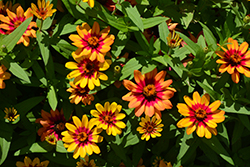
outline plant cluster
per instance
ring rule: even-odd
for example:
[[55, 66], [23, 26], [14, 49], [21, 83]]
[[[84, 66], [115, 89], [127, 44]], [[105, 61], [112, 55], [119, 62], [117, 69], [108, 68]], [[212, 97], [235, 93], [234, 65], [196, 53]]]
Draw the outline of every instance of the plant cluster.
[[250, 143], [248, 139], [250, 135], [250, 52], [249, 48], [250, 36], [250, 2], [243, 0], [234, 1], [230, 0], [121, 0], [41, 0], [34, 1], [16, 0], [8, 1], [0, 0], [0, 166], [35, 167], [95, 167], [99, 166], [112, 167], [170, 167], [231, 166], [250, 166]]

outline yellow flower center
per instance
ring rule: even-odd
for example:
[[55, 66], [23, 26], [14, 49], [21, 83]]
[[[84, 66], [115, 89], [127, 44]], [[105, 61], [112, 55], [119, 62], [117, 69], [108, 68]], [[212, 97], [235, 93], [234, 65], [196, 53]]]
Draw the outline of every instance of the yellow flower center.
[[230, 56], [230, 60], [232, 63], [233, 64], [238, 64], [241, 60], [241, 56], [239, 54], [235, 53], [234, 54]]
[[148, 125], [147, 128], [146, 128], [148, 133], [151, 133], [154, 129], [155, 128], [151, 125]]
[[88, 42], [89, 46], [93, 48], [97, 47], [99, 40], [96, 36], [95, 36], [88, 38]]
[[83, 142], [87, 139], [88, 135], [84, 132], [80, 132], [77, 137], [78, 141]]
[[56, 129], [60, 131], [62, 131], [66, 128], [65, 127], [64, 123], [60, 122], [60, 123], [56, 125]]
[[203, 120], [206, 116], [207, 115], [205, 110], [201, 109], [199, 109], [195, 111], [195, 117], [199, 120]]
[[143, 94], [147, 97], [151, 97], [156, 95], [156, 90], [154, 85], [152, 84], [150, 84], [146, 86], [143, 88]]
[[14, 22], [14, 28], [20, 27], [18, 26], [21, 25], [22, 21], [18, 20]]
[[105, 122], [109, 123], [113, 122], [113, 118], [111, 116], [107, 115], [105, 116], [104, 117]]

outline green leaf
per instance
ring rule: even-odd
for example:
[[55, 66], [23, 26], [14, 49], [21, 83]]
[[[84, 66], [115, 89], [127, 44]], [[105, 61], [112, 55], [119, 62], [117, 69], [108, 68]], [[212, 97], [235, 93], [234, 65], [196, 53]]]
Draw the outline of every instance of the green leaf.
[[234, 165], [234, 161], [233, 160], [230, 156], [226, 150], [221, 144], [219, 140], [215, 137], [214, 136], [210, 139], [208, 139], [202, 138], [202, 141], [206, 144], [219, 155], [225, 160], [232, 165]]
[[55, 111], [57, 106], [58, 102], [55, 89], [54, 86], [51, 85], [49, 89], [49, 91], [47, 95], [47, 98], [52, 109], [53, 110]]
[[[7, 65], [7, 67], [9, 66], [9, 70], [12, 74], [19, 78], [23, 80], [27, 83], [31, 83], [31, 82], [27, 74], [23, 69], [21, 66], [20, 66], [15, 62], [9, 62], [9, 65]], [[4, 64], [6, 67], [6, 63], [5, 61]]]
[[137, 9], [135, 5], [135, 7], [132, 7], [130, 3], [125, 1], [122, 3], [121, 4], [122, 6], [125, 10], [128, 16], [131, 20], [141, 31], [142, 32], [144, 31], [144, 27], [140, 14]]
[[65, 166], [65, 165], [68, 166], [76, 166], [76, 163], [80, 160], [78, 159], [73, 159], [72, 157], [73, 155], [72, 154], [58, 153], [53, 152], [49, 153], [43, 154], [44, 157], [50, 161], [55, 163], [58, 164]]
[[244, 130], [244, 126], [241, 122], [237, 121], [239, 122], [236, 122], [234, 128], [232, 136], [232, 144], [235, 144], [241, 137]]
[[14, 107], [17, 111], [19, 113], [24, 116], [25, 116], [26, 113], [42, 101], [45, 97], [41, 96], [36, 96], [38, 97], [33, 97], [23, 101], [15, 105], [14, 106]]
[[121, 75], [120, 80], [122, 80], [131, 75], [133, 76], [134, 72], [134, 70], [137, 70], [141, 68], [142, 66], [136, 58], [133, 58], [129, 60], [124, 66], [121, 71], [122, 77]]
[[162, 22], [161, 25], [160, 23], [158, 27], [160, 39], [166, 44], [167, 44], [167, 37], [169, 34], [170, 33], [166, 22]]
[[47, 65], [49, 59], [50, 53], [49, 47], [50, 45], [49, 39], [48, 35], [43, 34], [39, 31], [37, 31], [37, 39], [36, 37], [41, 53], [45, 66]]
[[5, 37], [2, 42], [6, 47], [9, 53], [13, 48], [14, 48], [17, 43], [28, 27], [33, 17], [30, 17], [28, 18], [10, 34]]
[[0, 157], [0, 165], [4, 162], [7, 157], [9, 150], [11, 142], [12, 141], [8, 141], [4, 138], [0, 137], [0, 150], [1, 148]]
[[129, 133], [129, 135], [124, 139], [126, 139], [126, 143], [124, 147], [124, 148], [131, 145], [135, 145], [135, 144], [139, 143], [140, 140], [136, 134]]
[[146, 74], [146, 73], [150, 72], [158, 66], [155, 64], [147, 64], [147, 66], [143, 66], [141, 70], [142, 74]]
[[219, 165], [219, 162], [218, 155], [214, 153], [214, 151], [206, 145], [202, 144], [199, 145], [199, 146], [203, 152], [204, 152], [207, 157], [217, 165]]
[[71, 57], [71, 53], [77, 49], [78, 48], [74, 46], [67, 42], [66, 40], [62, 39], [61, 40], [56, 43], [57, 44], [51, 45], [55, 50], [66, 58], [69, 59]]
[[43, 69], [42, 69], [37, 61], [34, 61], [33, 66], [32, 64], [32, 69], [33, 69], [37, 77], [44, 86], [47, 86], [47, 80], [44, 73]]
[[58, 140], [60, 141], [57, 141], [56, 146], [56, 151], [62, 153], [68, 153], [67, 149], [64, 147], [62, 140]]
[[112, 53], [115, 57], [122, 56], [120, 55], [122, 51], [125, 47], [130, 37], [130, 33], [127, 32], [127, 33], [121, 31], [120, 30], [116, 36], [114, 43], [113, 42], [112, 47], [111, 51]]
[[177, 73], [180, 78], [182, 78], [183, 74], [183, 69], [185, 68], [182, 63], [181, 63], [179, 59], [175, 58], [171, 58], [170, 56], [166, 55], [164, 55], [164, 59], [167, 64], [172, 68], [173, 68], [173, 70]]
[[138, 32], [134, 32], [134, 34], [136, 38], [136, 39], [141, 47], [141, 49], [142, 49], [147, 52], [148, 52], [149, 48], [149, 44], [147, 40], [144, 35], [140, 32], [136, 31]]
[[194, 137], [193, 136], [192, 134], [188, 135], [187, 134], [185, 130], [182, 140], [182, 142], [180, 148], [178, 156], [177, 154], [177, 159], [178, 161], [181, 160], [181, 159], [186, 153], [190, 147], [192, 145], [190, 145], [186, 142]]
[[246, 107], [238, 103], [234, 102], [231, 106], [227, 107], [229, 106], [224, 106], [226, 107], [221, 109], [228, 113], [234, 113], [239, 114], [250, 115], [250, 108], [248, 107]]
[[17, 156], [29, 153], [46, 153], [52, 150], [54, 146], [53, 146], [47, 142], [45, 140], [44, 142], [40, 142], [34, 143], [30, 146], [29, 146], [22, 148], [14, 153], [15, 156]]
[[206, 25], [200, 22], [199, 22], [203, 28], [203, 30], [206, 41], [209, 47], [210, 45], [212, 49], [214, 52], [217, 48], [217, 41], [213, 34]]
[[184, 23], [186, 29], [187, 29], [189, 25], [193, 18], [194, 14], [193, 12], [186, 12], [184, 17], [182, 17], [182, 19]]
[[166, 17], [151, 17], [149, 18], [142, 18], [143, 26], [144, 24], [144, 29], [147, 29], [155, 26], [161, 23], [165, 22], [167, 22], [165, 21], [169, 19]]
[[220, 94], [212, 89], [211, 87], [204, 84], [198, 81], [197, 82], [201, 88], [203, 88], [211, 97], [214, 101], [218, 100], [222, 99], [221, 98]]
[[246, 115], [244, 115], [238, 114], [238, 116], [240, 120], [240, 121], [250, 132], [250, 124], [249, 117]]

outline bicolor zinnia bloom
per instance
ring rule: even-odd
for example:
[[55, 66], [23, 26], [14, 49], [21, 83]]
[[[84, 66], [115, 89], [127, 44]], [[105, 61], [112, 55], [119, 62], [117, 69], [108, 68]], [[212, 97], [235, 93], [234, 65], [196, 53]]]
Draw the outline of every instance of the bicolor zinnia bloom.
[[57, 141], [62, 139], [62, 137], [61, 132], [65, 130], [65, 123], [67, 122], [64, 116], [62, 108], [60, 112], [56, 109], [54, 112], [51, 108], [50, 113], [49, 113], [43, 110], [42, 109], [41, 114], [42, 118], [40, 118], [36, 119], [35, 123], [40, 123], [43, 127], [40, 128], [37, 133], [38, 133], [39, 136], [41, 136], [41, 141], [44, 141], [47, 135], [48, 136], [49, 136], [53, 134], [56, 137]]
[[87, 57], [83, 56], [84, 57], [78, 57], [80, 58], [72, 57], [74, 58], [76, 62], [67, 62], [65, 65], [65, 67], [69, 69], [73, 69], [75, 71], [70, 72], [67, 76], [68, 79], [70, 79], [74, 78], [74, 82], [73, 80], [74, 85], [80, 85], [81, 88], [85, 88], [87, 85], [90, 90], [93, 90], [95, 86], [100, 86], [100, 80], [104, 80], [104, 81], [108, 80], [108, 76], [100, 71], [104, 71], [108, 69], [110, 67], [111, 61], [112, 60], [107, 59], [102, 63], [96, 60], [91, 60]]
[[25, 155], [24, 162], [17, 161], [16, 164], [17, 167], [47, 167], [49, 163], [49, 162], [48, 160], [40, 162], [40, 159], [36, 157], [33, 161], [28, 157], [26, 156]]
[[12, 121], [12, 122], [16, 120], [19, 116], [19, 114], [17, 114], [17, 110], [13, 107], [11, 108], [5, 108], [4, 113], [5, 111], [6, 116], [4, 118], [8, 120], [8, 121]]
[[0, 67], [0, 89], [4, 89], [6, 85], [5, 86], [4, 80], [10, 79], [11, 75], [9, 72], [6, 72], [7, 68], [2, 64]]
[[80, 159], [80, 160], [81, 161], [77, 162], [77, 166], [75, 167], [97, 167], [93, 159], [92, 158], [89, 162], [89, 156], [86, 155], [84, 158], [84, 160]]
[[122, 106], [117, 104], [118, 103], [114, 102], [110, 104], [109, 102], [105, 102], [104, 107], [99, 103], [98, 102], [95, 106], [97, 110], [91, 110], [91, 112], [90, 113], [96, 118], [92, 118], [94, 123], [97, 127], [97, 128], [101, 128], [105, 130], [108, 135], [112, 135], [115, 136], [118, 134], [119, 136], [122, 132], [122, 129], [126, 127], [126, 125], [125, 123], [121, 121], [126, 116], [124, 113], [120, 113]]
[[173, 88], [169, 87], [172, 83], [171, 79], [164, 81], [165, 75], [166, 75], [166, 71], [162, 71], [158, 73], [157, 74], [157, 69], [154, 69], [154, 70], [144, 75], [142, 75], [140, 71], [136, 70], [134, 72], [134, 78], [137, 84], [134, 83], [128, 80], [124, 80], [123, 83], [124, 85], [130, 92], [123, 96], [122, 99], [128, 101], [129, 101], [129, 103], [128, 107], [131, 108], [135, 108], [135, 116], [140, 117], [145, 111], [145, 115], [151, 117], [156, 114], [156, 118], [159, 119], [161, 118], [161, 111], [172, 108], [172, 104], [169, 99], [173, 97], [174, 93], [177, 91]]
[[101, 31], [100, 32], [100, 27], [98, 22], [94, 22], [92, 29], [90, 27], [87, 23], [82, 23], [82, 26], [77, 26], [77, 30], [78, 34], [72, 34], [68, 37], [74, 42], [72, 44], [78, 47], [78, 49], [74, 52], [72, 54], [73, 57], [79, 57], [88, 55], [92, 61], [96, 60], [96, 59], [101, 62], [105, 61], [104, 57], [109, 50], [111, 49], [110, 45], [112, 45], [114, 41], [115, 37], [114, 35], [108, 35], [110, 31], [110, 27], [109, 26]]
[[141, 139], [144, 140], [144, 138], [147, 142], [150, 138], [150, 137], [154, 138], [159, 137], [161, 136], [160, 132], [164, 129], [161, 128], [165, 125], [161, 124], [162, 119], [161, 121], [161, 119], [156, 119], [156, 116], [153, 116], [151, 120], [150, 117], [146, 115], [145, 119], [144, 117], [141, 118], [141, 122], [139, 123], [140, 127], [137, 127], [137, 131], [141, 134], [142, 134]]
[[67, 131], [62, 132], [63, 137], [62, 140], [64, 142], [64, 147], [67, 148], [67, 151], [70, 152], [74, 150], [73, 154], [73, 158], [77, 159], [79, 156], [83, 158], [87, 155], [85, 154], [92, 155], [94, 151], [94, 153], [98, 154], [100, 153], [100, 149], [99, 148], [96, 144], [102, 142], [103, 138], [102, 136], [98, 135], [102, 130], [97, 128], [93, 128], [95, 125], [92, 120], [89, 121], [87, 116], [83, 115], [81, 121], [78, 117], [74, 116], [72, 117], [73, 121], [73, 124], [69, 123], [66, 123]]
[[230, 74], [233, 81], [233, 82], [238, 83], [240, 79], [240, 73], [245, 75], [246, 77], [250, 77], [250, 69], [249, 71], [250, 65], [250, 51], [248, 51], [248, 46], [250, 45], [246, 42], [243, 42], [239, 47], [237, 40], [233, 40], [232, 38], [228, 38], [228, 42], [227, 46], [228, 50], [218, 44], [222, 49], [224, 51], [216, 51], [216, 54], [221, 58], [216, 61], [216, 62], [220, 64], [222, 64], [219, 69], [219, 72], [223, 73], [227, 71]]
[[89, 94], [89, 89], [88, 87], [82, 88], [78, 85], [77, 86], [72, 82], [70, 82], [71, 87], [67, 89], [67, 93], [68, 92], [72, 93], [69, 98], [71, 103], [79, 104], [79, 102], [81, 102], [85, 105], [90, 105], [93, 100], [94, 100], [94, 96], [91, 94]]
[[90, 7], [93, 8], [94, 6], [94, 0], [82, 0], [83, 2], [87, 2]]
[[180, 44], [182, 40], [183, 39], [181, 39], [179, 34], [175, 33], [175, 30], [171, 31], [173, 32], [169, 32], [169, 34], [167, 38], [168, 44], [168, 45], [170, 48], [174, 48], [180, 45]]
[[[20, 6], [18, 6], [16, 10], [16, 14], [8, 9], [6, 9], [7, 15], [9, 16], [0, 15], [0, 21], [2, 22], [0, 25], [0, 29], [2, 29], [6, 31], [6, 34], [10, 34], [20, 25], [28, 18], [33, 17], [33, 15], [31, 12], [31, 8], [28, 8], [26, 12], [24, 12], [23, 8]], [[33, 27], [37, 27], [36, 22], [34, 22], [32, 21], [22, 36], [17, 43], [18, 44], [22, 43], [26, 46], [28, 46], [30, 42], [30, 41], [29, 37], [36, 38], [36, 32], [33, 28], [32, 30]]]
[[153, 166], [151, 167], [172, 167], [172, 165], [170, 166], [165, 166], [163, 165], [169, 164], [169, 163], [160, 157], [158, 156], [157, 155], [152, 164]]
[[196, 130], [197, 135], [200, 137], [204, 137], [204, 136], [208, 139], [212, 137], [212, 134], [217, 135], [217, 129], [216, 131], [217, 123], [220, 123], [224, 121], [225, 117], [224, 118], [225, 111], [221, 110], [218, 109], [221, 104], [222, 103], [218, 100], [214, 102], [209, 105], [210, 100], [210, 96], [208, 94], [204, 94], [201, 98], [198, 92], [197, 91], [193, 93], [193, 100], [189, 97], [188, 96], [184, 96], [184, 100], [187, 104], [181, 103], [177, 104], [178, 112], [182, 114], [182, 115], [187, 117], [180, 120], [176, 125], [180, 128], [187, 127], [186, 133], [189, 135], [195, 131]]
[[56, 9], [52, 9], [53, 5], [54, 4], [50, 4], [50, 1], [45, 2], [45, 0], [37, 0], [37, 6], [33, 3], [31, 3], [31, 7], [32, 11], [31, 12], [39, 19], [45, 20], [47, 17], [51, 17], [53, 14], [54, 13], [56, 12]]

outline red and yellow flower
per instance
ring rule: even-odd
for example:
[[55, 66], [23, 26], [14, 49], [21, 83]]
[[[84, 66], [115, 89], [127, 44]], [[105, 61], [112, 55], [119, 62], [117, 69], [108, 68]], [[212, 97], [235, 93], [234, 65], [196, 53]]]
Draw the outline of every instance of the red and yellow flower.
[[73, 121], [73, 124], [69, 123], [66, 123], [67, 131], [62, 132], [63, 137], [62, 140], [64, 142], [64, 147], [70, 152], [74, 150], [73, 156], [76, 160], [79, 156], [83, 158], [87, 155], [85, 154], [92, 155], [94, 151], [94, 153], [99, 154], [100, 150], [96, 143], [102, 142], [103, 138], [102, 136], [98, 135], [102, 130], [97, 128], [93, 128], [95, 125], [92, 120], [88, 121], [88, 117], [84, 114], [81, 121], [78, 117], [74, 116], [72, 117]]
[[53, 5], [54, 4], [50, 4], [50, 1], [45, 2], [45, 0], [37, 0], [37, 3], [38, 7], [33, 3], [31, 3], [31, 7], [32, 11], [31, 12], [39, 19], [45, 20], [47, 17], [51, 17], [53, 14], [54, 13], [56, 12], [56, 9], [52, 9]]
[[9, 79], [10, 79], [11, 75], [9, 72], [6, 72], [7, 68], [2, 64], [0, 67], [0, 89], [4, 89], [5, 87], [5, 83], [2, 81]]
[[96, 60], [90, 60], [88, 57], [84, 56], [82, 57], [78, 57], [80, 58], [73, 57], [77, 63], [73, 62], [67, 62], [65, 65], [66, 68], [70, 69], [74, 69], [74, 71], [70, 72], [67, 76], [68, 79], [70, 79], [74, 78], [74, 82], [73, 80], [74, 85], [80, 85], [81, 88], [85, 88], [87, 85], [90, 90], [93, 90], [95, 86], [100, 86], [100, 80], [108, 80], [108, 76], [100, 71], [104, 71], [108, 69], [111, 63], [111, 60], [108, 59], [106, 60], [102, 63]]
[[67, 122], [64, 116], [62, 108], [60, 112], [56, 109], [54, 112], [51, 108], [50, 113], [49, 113], [43, 110], [42, 109], [41, 114], [42, 118], [40, 118], [36, 119], [35, 123], [40, 123], [43, 127], [40, 128], [37, 133], [38, 133], [39, 136], [41, 136], [41, 141], [44, 141], [46, 138], [47, 137], [53, 134], [56, 137], [57, 141], [62, 139], [62, 137], [61, 132], [65, 130], [65, 123]]
[[250, 51], [248, 51], [248, 46], [250, 45], [246, 42], [243, 42], [239, 47], [237, 40], [233, 40], [232, 38], [228, 38], [228, 42], [227, 46], [228, 50], [225, 48], [219, 45], [222, 49], [224, 51], [216, 51], [216, 54], [221, 58], [216, 61], [216, 62], [220, 64], [222, 64], [219, 69], [219, 72], [223, 73], [227, 71], [230, 74], [233, 81], [233, 82], [238, 83], [240, 79], [240, 73], [245, 75], [246, 77], [250, 77], [250, 69], [249, 71], [250, 65]]
[[94, 100], [94, 96], [91, 94], [89, 94], [89, 89], [88, 87], [82, 88], [78, 85], [77, 86], [72, 82], [70, 82], [71, 87], [67, 89], [67, 93], [68, 92], [72, 93], [70, 97], [69, 98], [71, 103], [79, 104], [79, 103], [81, 100], [84, 105], [90, 105], [92, 100]]
[[164, 81], [165, 75], [166, 75], [166, 71], [162, 71], [158, 73], [157, 74], [157, 69], [154, 69], [154, 70], [144, 75], [142, 75], [140, 71], [136, 70], [134, 72], [134, 78], [137, 84], [137, 85], [134, 83], [128, 80], [124, 80], [123, 83], [124, 85], [130, 92], [123, 96], [122, 99], [128, 101], [129, 101], [129, 108], [135, 108], [135, 116], [140, 117], [145, 111], [145, 115], [151, 117], [155, 114], [157, 119], [161, 118], [161, 111], [172, 108], [172, 104], [169, 99], [173, 97], [174, 93], [177, 91], [173, 88], [169, 87], [172, 83], [171, 79]]
[[84, 160], [80, 159], [80, 160], [81, 161], [77, 162], [77, 166], [75, 167], [97, 167], [93, 159], [92, 158], [89, 162], [89, 156], [86, 155], [84, 158]]
[[95, 106], [97, 110], [91, 110], [91, 114], [96, 118], [92, 118], [94, 123], [97, 127], [97, 128], [101, 128], [105, 130], [108, 135], [112, 135], [115, 136], [118, 134], [119, 136], [122, 132], [121, 128], [122, 129], [126, 127], [126, 124], [123, 122], [119, 120], [121, 120], [127, 116], [123, 113], [120, 113], [122, 106], [117, 104], [116, 102], [111, 103], [107, 102], [104, 104], [104, 108], [100, 103], [97, 103]]
[[182, 115], [187, 117], [180, 120], [176, 125], [180, 128], [187, 127], [186, 133], [189, 135], [195, 131], [196, 130], [197, 135], [200, 137], [204, 137], [208, 138], [208, 139], [212, 137], [212, 134], [217, 135], [217, 129], [216, 131], [217, 123], [223, 122], [225, 118], [224, 116], [225, 112], [222, 110], [218, 109], [221, 103], [219, 100], [216, 101], [209, 105], [210, 100], [210, 96], [208, 94], [204, 94], [201, 98], [198, 92], [194, 92], [193, 95], [193, 100], [189, 97], [188, 96], [184, 96], [184, 100], [187, 104], [181, 103], [177, 104], [178, 112], [182, 114]]
[[137, 130], [140, 134], [144, 134], [141, 137], [142, 140], [146, 139], [144, 140], [148, 141], [150, 139], [150, 135], [153, 138], [159, 137], [161, 136], [160, 132], [164, 129], [161, 128], [165, 125], [161, 124], [162, 119], [161, 121], [161, 119], [156, 119], [155, 115], [154, 117], [153, 115], [152, 121], [149, 116], [145, 115], [147, 116], [144, 119], [143, 117], [141, 118], [140, 127], [137, 128]]
[[88, 55], [92, 61], [96, 60], [96, 59], [101, 62], [105, 61], [104, 57], [109, 50], [111, 49], [110, 45], [112, 45], [115, 39], [114, 35], [108, 35], [110, 31], [110, 27], [109, 26], [101, 31], [98, 22], [94, 22], [92, 29], [90, 27], [87, 23], [82, 23], [82, 26], [77, 26], [77, 30], [78, 34], [72, 34], [68, 37], [74, 42], [72, 44], [78, 47], [76, 51], [72, 53], [73, 57], [79, 57]]
[[49, 163], [49, 162], [48, 160], [41, 162], [40, 163], [40, 159], [36, 157], [33, 161], [28, 157], [26, 156], [25, 155], [24, 162], [17, 161], [16, 164], [17, 167], [47, 167]]
[[4, 118], [8, 120], [8, 121], [12, 121], [12, 122], [16, 120], [19, 116], [19, 114], [17, 114], [17, 110], [15, 109], [14, 108], [14, 107], [10, 108], [5, 108], [4, 113], [5, 111], [6, 116]]
[[[0, 15], [0, 21], [2, 22], [0, 25], [0, 29], [6, 30], [6, 34], [10, 34], [20, 25], [28, 18], [33, 17], [33, 15], [30, 8], [29, 7], [25, 13], [23, 9], [21, 6], [18, 6], [16, 10], [16, 14], [8, 9], [6, 9], [7, 13], [8, 16]], [[36, 22], [34, 22], [32, 21], [22, 36], [17, 43], [18, 44], [22, 43], [26, 46], [28, 46], [30, 41], [29, 37], [36, 38], [36, 32], [33, 28], [32, 30], [33, 27], [37, 27]]]

